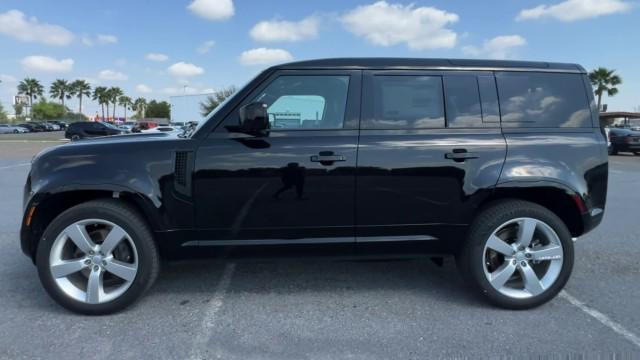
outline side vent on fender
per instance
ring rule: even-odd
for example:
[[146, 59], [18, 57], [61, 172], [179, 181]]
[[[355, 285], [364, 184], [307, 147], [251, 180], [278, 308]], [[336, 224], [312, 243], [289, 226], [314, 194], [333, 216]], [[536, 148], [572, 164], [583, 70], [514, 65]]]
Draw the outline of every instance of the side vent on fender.
[[174, 184], [176, 192], [187, 196], [191, 196], [191, 183], [193, 164], [193, 152], [189, 151], [176, 151], [174, 159]]

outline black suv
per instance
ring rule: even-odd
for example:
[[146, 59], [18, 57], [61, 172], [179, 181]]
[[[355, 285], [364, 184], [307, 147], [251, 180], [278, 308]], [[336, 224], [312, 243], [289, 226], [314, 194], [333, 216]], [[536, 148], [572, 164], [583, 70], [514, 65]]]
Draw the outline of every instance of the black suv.
[[426, 254], [455, 254], [460, 271], [473, 289], [497, 306], [517, 309], [530, 308], [549, 301], [563, 288], [571, 273], [574, 259], [573, 240], [598, 226], [604, 214], [608, 172], [607, 143], [584, 69], [578, 65], [554, 63], [431, 59], [332, 59], [291, 63], [267, 69], [217, 109], [205, 121], [178, 134], [161, 133], [118, 136], [68, 144], [45, 150], [35, 157], [25, 188], [21, 243], [23, 251], [36, 263], [42, 284], [55, 301], [74, 311], [89, 314], [109, 313], [124, 308], [142, 295], [157, 278], [161, 258], [171, 258], [208, 251], [228, 255], [242, 252], [259, 253], [313, 249], [315, 253], [390, 256]]
[[69, 139], [73, 141], [86, 138], [98, 137], [115, 135], [122, 134], [123, 131], [110, 123], [96, 122], [77, 122], [68, 125], [65, 132], [65, 138]]

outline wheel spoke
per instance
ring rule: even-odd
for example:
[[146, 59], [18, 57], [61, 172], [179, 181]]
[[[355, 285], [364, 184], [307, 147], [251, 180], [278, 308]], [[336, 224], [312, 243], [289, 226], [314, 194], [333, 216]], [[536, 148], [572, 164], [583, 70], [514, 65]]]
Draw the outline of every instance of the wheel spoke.
[[514, 249], [508, 244], [497, 236], [496, 235], [492, 235], [489, 239], [487, 243], [487, 247], [500, 253], [504, 255], [510, 256], [514, 254]]
[[107, 266], [105, 266], [105, 270], [111, 273], [124, 280], [129, 281], [133, 281], [137, 273], [137, 267], [133, 264], [123, 262], [113, 259], [107, 261]]
[[51, 266], [51, 272], [54, 278], [59, 278], [66, 277], [83, 269], [87, 267], [84, 262], [84, 259], [78, 259], [80, 260], [63, 261], [58, 263]]
[[519, 222], [519, 226], [518, 231], [517, 243], [519, 246], [528, 247], [532, 241], [534, 233], [536, 228], [537, 222], [536, 220], [530, 218], [526, 218]]
[[514, 273], [516, 269], [516, 265], [515, 265], [510, 261], [506, 261], [505, 263], [492, 273], [490, 275], [490, 282], [494, 288], [499, 289], [503, 287], [504, 285], [510, 278]]
[[122, 228], [118, 226], [114, 226], [109, 232], [105, 238], [105, 239], [101, 246], [101, 250], [104, 255], [109, 255], [115, 248], [126, 236], [126, 232]]
[[547, 261], [561, 259], [563, 254], [562, 247], [558, 245], [549, 245], [544, 247], [535, 249], [530, 252], [533, 260], [543, 261]]
[[100, 297], [103, 290], [102, 287], [102, 276], [101, 271], [91, 271], [89, 276], [86, 294], [86, 301], [92, 304], [96, 304], [100, 302]]
[[85, 227], [79, 224], [73, 224], [65, 229], [65, 233], [72, 241], [83, 253], [87, 254], [94, 249], [95, 245], [88, 234]]
[[523, 266], [519, 267], [520, 272], [522, 276], [524, 283], [525, 290], [529, 292], [531, 295], [535, 296], [543, 292], [544, 288], [538, 277], [531, 266], [527, 265], [528, 266]]

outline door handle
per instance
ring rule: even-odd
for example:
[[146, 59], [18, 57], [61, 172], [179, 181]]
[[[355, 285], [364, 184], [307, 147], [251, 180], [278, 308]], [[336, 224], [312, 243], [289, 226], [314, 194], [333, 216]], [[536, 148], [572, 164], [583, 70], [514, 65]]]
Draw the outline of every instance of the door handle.
[[476, 159], [480, 157], [475, 153], [467, 152], [467, 150], [465, 149], [453, 149], [453, 151], [449, 153], [445, 153], [445, 158], [453, 160], [457, 162], [463, 162], [467, 159]]
[[324, 165], [330, 165], [335, 162], [337, 162], [346, 161], [346, 160], [345, 156], [341, 155], [335, 154], [331, 151], [323, 151], [316, 155], [311, 156], [310, 160], [313, 162], [319, 162]]

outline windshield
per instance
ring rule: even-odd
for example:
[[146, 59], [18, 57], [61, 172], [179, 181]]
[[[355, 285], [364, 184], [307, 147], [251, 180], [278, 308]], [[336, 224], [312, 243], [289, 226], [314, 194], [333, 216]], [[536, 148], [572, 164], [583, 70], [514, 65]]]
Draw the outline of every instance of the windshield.
[[112, 129], [121, 130], [118, 128], [114, 125], [110, 123], [106, 122], [102, 122], [102, 124]]

